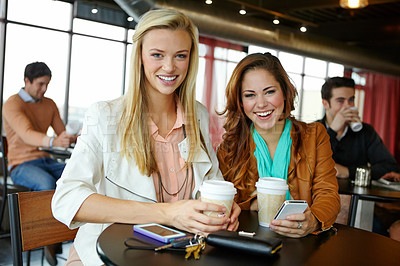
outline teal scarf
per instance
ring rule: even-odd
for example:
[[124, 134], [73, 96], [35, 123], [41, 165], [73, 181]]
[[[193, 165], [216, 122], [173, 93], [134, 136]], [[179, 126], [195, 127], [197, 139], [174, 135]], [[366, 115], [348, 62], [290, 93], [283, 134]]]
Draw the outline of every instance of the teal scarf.
[[[284, 130], [281, 136], [276, 149], [274, 156], [274, 160], [272, 160], [267, 146], [264, 140], [259, 133], [255, 129], [253, 124], [251, 125], [251, 129], [253, 132], [253, 139], [256, 145], [256, 148], [254, 152], [257, 162], [258, 171], [260, 177], [276, 177], [281, 178], [287, 180], [288, 171], [288, 167], [290, 162], [291, 154], [291, 148], [292, 140], [290, 136], [291, 126], [291, 121], [286, 118]], [[286, 200], [290, 199], [289, 189], [286, 195]]]

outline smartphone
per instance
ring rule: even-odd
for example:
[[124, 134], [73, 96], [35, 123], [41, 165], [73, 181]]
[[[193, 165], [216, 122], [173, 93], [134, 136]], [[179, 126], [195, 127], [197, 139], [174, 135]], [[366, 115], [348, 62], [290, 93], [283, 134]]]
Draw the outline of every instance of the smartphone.
[[174, 240], [186, 236], [186, 234], [177, 230], [169, 228], [165, 226], [159, 224], [153, 223], [149, 223], [147, 224], [142, 224], [134, 225], [133, 228], [134, 232], [136, 232], [144, 235], [164, 243], [169, 243]]
[[281, 206], [277, 212], [274, 219], [276, 219], [285, 220], [288, 215], [295, 214], [303, 213], [306, 209], [308, 206], [307, 202], [303, 200], [286, 200]]
[[381, 178], [377, 180], [377, 181], [382, 183], [386, 185], [400, 185], [400, 182], [398, 181], [394, 181]]

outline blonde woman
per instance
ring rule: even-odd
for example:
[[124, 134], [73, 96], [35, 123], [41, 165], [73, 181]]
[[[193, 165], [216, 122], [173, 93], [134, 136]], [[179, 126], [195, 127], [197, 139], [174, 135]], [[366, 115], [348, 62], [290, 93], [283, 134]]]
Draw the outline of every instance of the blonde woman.
[[102, 263], [96, 253], [95, 244], [100, 233], [112, 222], [137, 224], [151, 222], [168, 225], [190, 232], [213, 232], [221, 229], [236, 230], [238, 225], [237, 218], [240, 212], [238, 205], [234, 204], [231, 217], [221, 217], [215, 218], [204, 215], [202, 211], [225, 211], [223, 206], [205, 203], [197, 200], [199, 187], [205, 179], [223, 179], [218, 167], [218, 161], [210, 143], [208, 129], [208, 113], [205, 107], [195, 101], [195, 84], [198, 61], [197, 31], [191, 21], [183, 14], [172, 10], [161, 9], [147, 12], [138, 23], [133, 39], [133, 48], [131, 64], [131, 78], [128, 93], [122, 97], [113, 101], [97, 103], [89, 109], [81, 136], [61, 178], [58, 182], [52, 205], [53, 213], [56, 218], [71, 228], [80, 227], [71, 250], [68, 263], [79, 262], [89, 265], [98, 265]]

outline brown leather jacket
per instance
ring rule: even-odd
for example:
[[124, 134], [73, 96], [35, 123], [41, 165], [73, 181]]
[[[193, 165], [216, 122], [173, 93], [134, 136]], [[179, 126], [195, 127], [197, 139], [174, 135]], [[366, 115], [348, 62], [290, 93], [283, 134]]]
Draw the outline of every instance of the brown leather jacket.
[[[301, 199], [307, 201], [313, 214], [321, 224], [321, 230], [330, 228], [335, 221], [340, 209], [340, 198], [338, 192], [338, 185], [336, 177], [336, 172], [334, 168], [335, 163], [333, 159], [329, 137], [323, 125], [319, 123], [314, 123], [308, 124], [294, 120], [291, 129], [292, 146], [291, 149], [291, 159], [288, 170], [288, 180], [290, 195], [295, 199]], [[238, 203], [242, 209], [249, 209], [251, 200], [257, 196], [255, 195], [243, 201]], [[226, 163], [223, 158], [219, 158], [220, 168], [224, 174], [223, 169], [227, 169]], [[295, 148], [299, 140], [299, 134], [301, 135], [302, 145], [300, 145], [296, 154]], [[256, 160], [253, 155], [252, 159]], [[254, 191], [250, 191], [249, 195]]]

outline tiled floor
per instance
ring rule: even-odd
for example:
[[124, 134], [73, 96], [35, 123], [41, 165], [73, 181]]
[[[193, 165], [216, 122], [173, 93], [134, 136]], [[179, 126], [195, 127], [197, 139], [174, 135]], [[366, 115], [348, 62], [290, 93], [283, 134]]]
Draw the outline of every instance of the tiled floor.
[[[6, 238], [0, 238], [0, 266], [11, 266], [13, 265], [12, 260], [12, 255], [11, 242], [10, 237]], [[35, 266], [42, 265], [41, 261], [42, 257], [42, 249], [38, 249], [38, 250], [31, 251], [31, 256], [30, 265]], [[65, 260], [68, 256], [69, 248], [71, 244], [72, 243], [64, 243], [63, 246], [63, 253], [58, 255], [57, 256], [58, 265], [64, 265], [66, 260]], [[26, 252], [24, 252], [23, 256], [23, 260], [25, 266], [26, 264]], [[43, 265], [48, 266], [50, 266], [49, 265], [44, 257], [43, 264]]]

